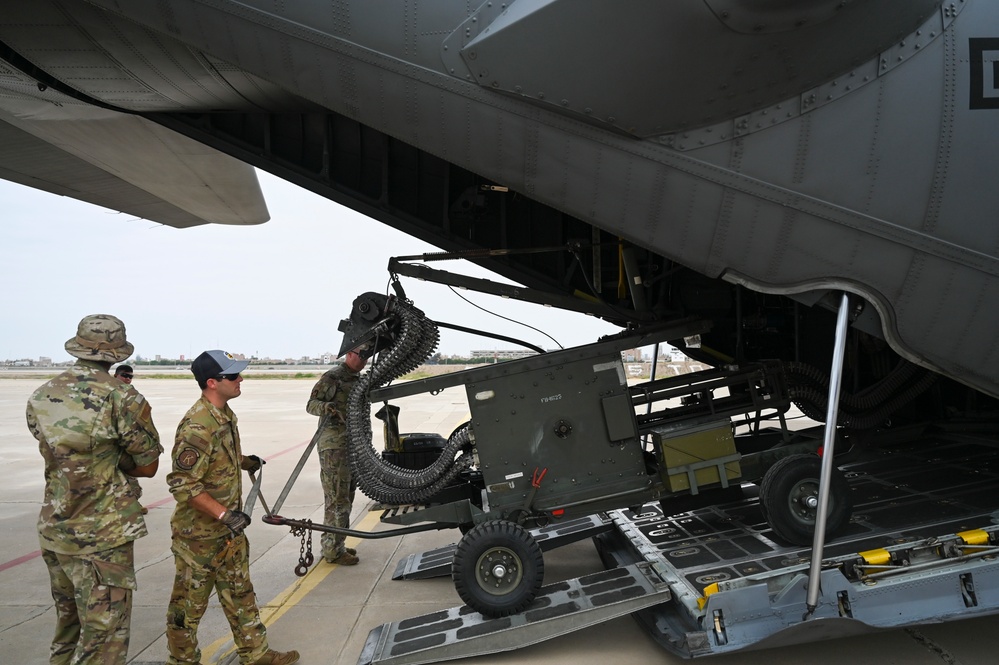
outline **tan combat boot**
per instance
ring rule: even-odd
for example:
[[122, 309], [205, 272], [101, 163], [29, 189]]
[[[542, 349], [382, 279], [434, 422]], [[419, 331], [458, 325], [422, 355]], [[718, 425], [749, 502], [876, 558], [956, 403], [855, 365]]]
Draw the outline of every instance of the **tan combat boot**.
[[301, 655], [295, 649], [287, 652], [278, 652], [270, 648], [262, 657], [253, 663], [253, 665], [290, 665], [299, 661]]
[[326, 558], [327, 562], [340, 565], [347, 566], [356, 565], [359, 561], [358, 556], [346, 550], [345, 552], [334, 558]]

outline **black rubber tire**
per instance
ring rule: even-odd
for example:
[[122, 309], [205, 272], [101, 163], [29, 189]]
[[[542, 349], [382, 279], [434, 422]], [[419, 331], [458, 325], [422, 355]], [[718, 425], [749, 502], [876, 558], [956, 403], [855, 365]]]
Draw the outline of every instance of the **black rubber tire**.
[[[764, 514], [775, 535], [784, 542], [799, 546], [811, 546], [813, 539], [817, 509], [804, 506], [804, 500], [811, 497], [817, 498], [822, 459], [814, 455], [793, 455], [780, 460], [768, 469], [760, 484], [759, 500]], [[849, 485], [841, 472], [834, 467], [831, 477], [829, 500], [826, 522], [826, 538], [830, 538], [848, 524], [852, 513], [852, 504]]]
[[[544, 575], [542, 550], [528, 530], [513, 522], [497, 520], [478, 524], [463, 536], [456, 549], [452, 566], [452, 579], [457, 592], [466, 605], [487, 617], [502, 617], [517, 613], [529, 606], [542, 586]], [[496, 568], [502, 568], [502, 576], [495, 576]]]

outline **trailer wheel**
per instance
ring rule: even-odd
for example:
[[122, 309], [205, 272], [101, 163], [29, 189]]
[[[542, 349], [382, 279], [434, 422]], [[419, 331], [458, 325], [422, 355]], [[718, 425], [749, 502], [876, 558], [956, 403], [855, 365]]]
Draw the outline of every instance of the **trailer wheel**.
[[[821, 471], [821, 458], [813, 455], [793, 455], [780, 460], [768, 469], [761, 482], [759, 499], [764, 516], [778, 538], [793, 545], [807, 546], [812, 544], [816, 521]], [[831, 477], [829, 500], [826, 522], [826, 536], [831, 537], [849, 522], [852, 510], [849, 485], [841, 472], [834, 468]]]
[[459, 596], [470, 607], [487, 617], [501, 617], [520, 612], [532, 602], [543, 584], [544, 564], [541, 549], [531, 534], [521, 526], [511, 522], [497, 520], [478, 524], [463, 536], [456, 549], [452, 567], [452, 578]]

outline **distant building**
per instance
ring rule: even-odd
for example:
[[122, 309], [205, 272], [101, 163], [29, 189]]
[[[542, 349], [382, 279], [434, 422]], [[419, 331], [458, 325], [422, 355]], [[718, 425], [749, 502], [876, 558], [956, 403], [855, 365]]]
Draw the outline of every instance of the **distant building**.
[[636, 348], [621, 351], [622, 360], [627, 363], [635, 363], [642, 362], [643, 358], [641, 349]]
[[39, 357], [38, 362], [39, 366], [45, 366], [45, 367], [54, 365], [50, 357]]
[[470, 358], [488, 358], [508, 360], [524, 358], [537, 355], [535, 351], [523, 349], [509, 350], [497, 350], [474, 350], [470, 351]]

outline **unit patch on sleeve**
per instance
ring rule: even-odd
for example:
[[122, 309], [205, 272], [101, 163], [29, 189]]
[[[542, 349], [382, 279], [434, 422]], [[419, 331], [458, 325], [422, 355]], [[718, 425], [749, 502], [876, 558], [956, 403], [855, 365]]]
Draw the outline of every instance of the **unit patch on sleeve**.
[[188, 470], [192, 469], [199, 459], [200, 453], [196, 449], [188, 447], [182, 450], [177, 457], [177, 466], [184, 470]]

